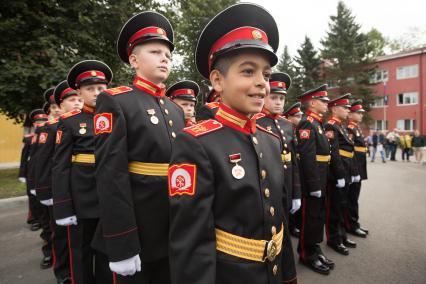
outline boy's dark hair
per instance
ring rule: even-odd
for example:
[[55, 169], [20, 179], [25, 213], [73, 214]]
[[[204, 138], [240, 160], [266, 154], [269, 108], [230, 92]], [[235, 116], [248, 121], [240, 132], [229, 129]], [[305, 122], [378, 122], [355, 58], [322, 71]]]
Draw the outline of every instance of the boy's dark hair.
[[222, 55], [215, 61], [213, 65], [211, 70], [217, 69], [222, 75], [226, 76], [228, 72], [230, 67], [234, 61], [234, 60], [238, 53], [234, 52], [229, 52], [229, 53]]

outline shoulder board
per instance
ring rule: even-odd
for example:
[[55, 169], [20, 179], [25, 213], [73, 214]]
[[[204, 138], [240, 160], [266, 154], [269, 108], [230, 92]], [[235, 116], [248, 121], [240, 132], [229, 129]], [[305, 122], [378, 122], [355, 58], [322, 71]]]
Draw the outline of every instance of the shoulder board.
[[307, 121], [311, 122], [312, 124], [314, 122], [314, 118], [310, 116], [307, 116]]
[[69, 112], [65, 113], [60, 116], [61, 119], [65, 119], [67, 118], [75, 115], [81, 113], [81, 110], [80, 109], [77, 109], [73, 110]]
[[327, 123], [331, 125], [333, 125], [337, 122], [334, 120], [329, 120]]
[[132, 91], [133, 89], [131, 87], [126, 86], [122, 86], [114, 88], [113, 88], [103, 91], [109, 94], [114, 96], [120, 94]]
[[271, 131], [269, 131], [269, 130], [258, 125], [256, 125], [257, 129], [258, 129], [271, 135], [279, 139], [279, 136], [277, 135]]
[[182, 130], [190, 134], [195, 137], [198, 137], [215, 131], [224, 127], [223, 126], [220, 122], [212, 119], [210, 119], [201, 122], [193, 126], [187, 127]]
[[208, 103], [207, 102], [206, 107], [210, 109], [218, 108], [220, 104], [219, 102], [210, 102], [212, 103]]
[[50, 119], [47, 123], [47, 124], [51, 125], [56, 123], [60, 120], [57, 118], [52, 118], [54, 119]]
[[349, 123], [348, 128], [353, 129], [355, 128], [355, 126], [351, 124], [350, 125]]
[[251, 118], [257, 120], [266, 116], [265, 115], [264, 113], [258, 113], [256, 114]]

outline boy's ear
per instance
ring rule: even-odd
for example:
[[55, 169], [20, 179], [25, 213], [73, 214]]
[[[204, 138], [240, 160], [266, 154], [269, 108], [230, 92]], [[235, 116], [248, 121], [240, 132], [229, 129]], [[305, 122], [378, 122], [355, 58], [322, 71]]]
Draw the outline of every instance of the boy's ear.
[[223, 86], [224, 76], [216, 69], [215, 69], [210, 72], [210, 81], [212, 86], [215, 91], [221, 93], [223, 90]]
[[133, 53], [131, 53], [129, 57], [129, 62], [132, 68], [136, 68], [138, 64], [137, 63], [137, 56]]

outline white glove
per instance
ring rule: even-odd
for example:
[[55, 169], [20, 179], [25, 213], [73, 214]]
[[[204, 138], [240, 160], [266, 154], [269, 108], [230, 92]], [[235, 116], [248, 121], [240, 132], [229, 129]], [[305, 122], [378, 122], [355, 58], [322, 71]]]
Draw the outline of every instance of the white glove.
[[291, 214], [293, 214], [299, 210], [301, 206], [301, 199], [293, 199], [292, 202], [292, 209], [290, 211]]
[[313, 192], [310, 192], [310, 195], [314, 197], [321, 198], [321, 190]]
[[128, 259], [116, 262], [109, 262], [109, 266], [111, 270], [111, 271], [121, 275], [124, 276], [134, 275], [137, 271], [141, 271], [141, 261], [139, 255], [136, 255]]
[[353, 176], [352, 178], [352, 182], [356, 182], [357, 183], [361, 181], [361, 179], [360, 175], [356, 175], [358, 176]]
[[35, 189], [31, 189], [30, 192], [32, 195], [36, 196], [36, 190]]
[[53, 199], [49, 199], [47, 200], [41, 200], [40, 203], [46, 206], [52, 206], [53, 204]]
[[56, 220], [56, 224], [61, 226], [76, 225], [77, 225], [77, 218], [74, 214], [73, 216], [67, 217], [62, 219]]
[[26, 183], [26, 178], [24, 177], [20, 177], [19, 176], [18, 181], [22, 183]]
[[340, 188], [344, 188], [345, 186], [345, 179], [338, 179], [337, 182], [336, 187]]

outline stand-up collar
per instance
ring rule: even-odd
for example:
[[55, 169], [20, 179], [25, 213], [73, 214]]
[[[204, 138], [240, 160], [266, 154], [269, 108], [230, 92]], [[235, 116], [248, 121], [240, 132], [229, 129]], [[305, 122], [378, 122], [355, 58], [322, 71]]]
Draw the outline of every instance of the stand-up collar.
[[305, 113], [309, 116], [321, 123], [322, 123], [323, 119], [323, 116], [319, 114], [313, 112], [309, 110]]
[[133, 82], [133, 85], [137, 88], [155, 97], [161, 97], [165, 96], [165, 89], [158, 86], [153, 83], [138, 76], [136, 76]]
[[263, 115], [264, 113], [265, 115], [265, 116], [275, 120], [281, 117], [280, 116], [279, 114], [272, 114], [268, 109], [264, 108], [262, 110]]
[[351, 125], [355, 127], [358, 127], [358, 123], [354, 121], [350, 120], [349, 121], [349, 125]]
[[255, 118], [251, 119], [240, 113], [232, 109], [221, 103], [217, 112], [215, 118], [224, 125], [246, 134], [254, 134], [256, 130], [256, 122]]
[[342, 123], [341, 119], [340, 119], [335, 116], [331, 116], [330, 119], [331, 120], [332, 120], [339, 124], [340, 126]]
[[89, 106], [85, 104], [84, 103], [82, 110], [87, 113], [92, 114], [94, 114], [95, 110], [95, 108]]

